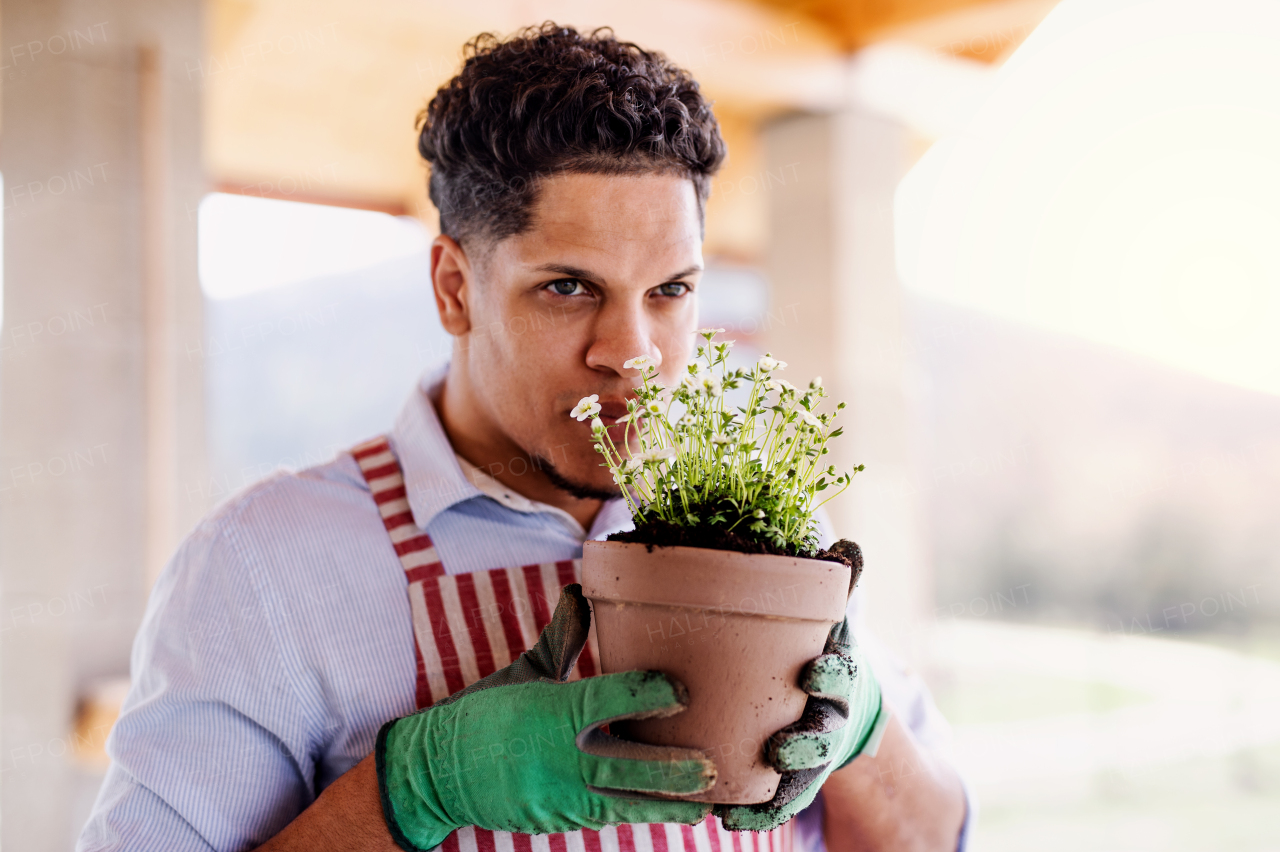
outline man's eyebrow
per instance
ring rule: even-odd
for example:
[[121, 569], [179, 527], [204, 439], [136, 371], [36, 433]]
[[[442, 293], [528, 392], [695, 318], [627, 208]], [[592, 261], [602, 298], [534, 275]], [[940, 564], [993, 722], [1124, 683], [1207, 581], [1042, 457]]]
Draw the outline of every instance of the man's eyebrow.
[[695, 264], [679, 272], [669, 276], [664, 281], [673, 282], [702, 271], [702, 266]]
[[562, 264], [548, 263], [536, 267], [535, 271], [554, 273], [563, 275], [572, 278], [578, 278], [590, 281], [603, 281], [600, 277], [589, 271], [581, 268]]
[[[603, 283], [603, 277], [581, 268], [569, 265], [552, 263], [548, 263], [537, 266], [536, 271], [563, 275], [567, 277], [599, 282]], [[696, 264], [664, 278], [664, 282], [673, 282], [702, 271], [702, 265]]]

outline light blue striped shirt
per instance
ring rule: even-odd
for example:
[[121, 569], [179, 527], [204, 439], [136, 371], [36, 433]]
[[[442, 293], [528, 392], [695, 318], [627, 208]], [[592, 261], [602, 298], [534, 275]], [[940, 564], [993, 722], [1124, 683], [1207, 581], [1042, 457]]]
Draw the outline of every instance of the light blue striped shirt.
[[[329, 463], [294, 474], [281, 474], [249, 488], [214, 511], [185, 540], [157, 582], [132, 651], [132, 686], [106, 746], [112, 762], [77, 849], [169, 852], [250, 849], [273, 837], [305, 809], [324, 788], [370, 753], [382, 723], [415, 711], [415, 654], [404, 572], [355, 461], [345, 453]], [[631, 525], [624, 502], [606, 503], [586, 533], [564, 513], [509, 493], [473, 469], [465, 472], [447, 440], [431, 401], [444, 375], [435, 371], [411, 395], [388, 437], [403, 468], [413, 520], [430, 535], [449, 574], [579, 558], [583, 537], [599, 538]], [[910, 676], [872, 646], [867, 649], [887, 699], [924, 744], [943, 744], [950, 733], [919, 679]], [[817, 823], [811, 817], [801, 835], [813, 835]]]

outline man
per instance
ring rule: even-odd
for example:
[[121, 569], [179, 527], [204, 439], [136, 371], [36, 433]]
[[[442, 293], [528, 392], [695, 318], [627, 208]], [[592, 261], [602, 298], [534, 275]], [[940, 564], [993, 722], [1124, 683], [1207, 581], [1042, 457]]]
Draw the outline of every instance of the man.
[[191, 534], [157, 584], [133, 652], [133, 688], [108, 744], [113, 763], [79, 847], [84, 850], [390, 850], [394, 849], [705, 852], [791, 849], [792, 838], [833, 849], [956, 849], [968, 811], [958, 777], [938, 752], [940, 721], [922, 687], [884, 661], [862, 666], [860, 653], [839, 630], [803, 676], [811, 698], [803, 725], [771, 740], [767, 758], [785, 774], [774, 802], [732, 809], [670, 799], [709, 786], [715, 765], [700, 753], [627, 744], [606, 733], [608, 720], [680, 710], [681, 686], [656, 673], [597, 674], [588, 636], [589, 612], [572, 582], [582, 542], [628, 526], [626, 507], [571, 411], [581, 397], [598, 393], [606, 425], [622, 415], [637, 374], [624, 363], [644, 354], [670, 383], [688, 361], [694, 343], [704, 201], [725, 152], [714, 118], [692, 79], [660, 57], [600, 33], [587, 35], [548, 24], [506, 42], [477, 38], [459, 75], [439, 91], [421, 118], [421, 147], [442, 229], [432, 248], [432, 282], [442, 323], [456, 341], [448, 369], [424, 378], [389, 435], [314, 469], [260, 483], [216, 511]]

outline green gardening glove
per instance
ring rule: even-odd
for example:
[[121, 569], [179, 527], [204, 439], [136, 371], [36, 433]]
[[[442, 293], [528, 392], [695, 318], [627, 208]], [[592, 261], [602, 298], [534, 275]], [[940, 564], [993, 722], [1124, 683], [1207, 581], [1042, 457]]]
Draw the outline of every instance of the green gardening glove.
[[888, 709], [882, 707], [879, 685], [851, 638], [847, 619], [831, 629], [823, 654], [808, 663], [798, 684], [810, 695], [800, 721], [775, 733], [765, 744], [765, 760], [783, 776], [772, 801], [755, 805], [717, 805], [714, 810], [729, 830], [770, 831], [786, 822], [811, 804], [829, 775], [863, 753], [875, 754], [889, 717]]
[[624, 741], [603, 732], [601, 726], [615, 720], [661, 717], [680, 712], [688, 701], [683, 686], [658, 672], [632, 671], [566, 682], [586, 641], [591, 612], [578, 584], [566, 586], [552, 619], [535, 645], [510, 665], [425, 710], [383, 725], [374, 751], [383, 810], [392, 838], [407, 852], [433, 849], [457, 828], [473, 825], [492, 830], [536, 834], [603, 828], [608, 824], [673, 822], [696, 825], [708, 815], [711, 805], [660, 799], [656, 796], [702, 792], [715, 784], [715, 765], [697, 750], [645, 745]]

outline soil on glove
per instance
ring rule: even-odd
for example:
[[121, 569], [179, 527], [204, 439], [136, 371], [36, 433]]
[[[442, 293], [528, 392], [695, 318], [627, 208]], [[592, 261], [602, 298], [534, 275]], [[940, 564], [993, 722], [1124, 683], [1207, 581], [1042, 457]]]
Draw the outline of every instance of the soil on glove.
[[615, 533], [607, 537], [609, 541], [645, 544], [651, 552], [654, 547], [683, 546], [732, 551], [753, 554], [768, 554], [818, 559], [843, 563], [852, 569], [851, 586], [857, 582], [863, 567], [863, 557], [859, 546], [850, 540], [840, 539], [829, 548], [810, 553], [802, 553], [794, 549], [778, 547], [770, 543], [748, 538], [737, 533], [712, 526], [701, 525], [694, 527], [679, 526], [656, 518], [630, 531]]

